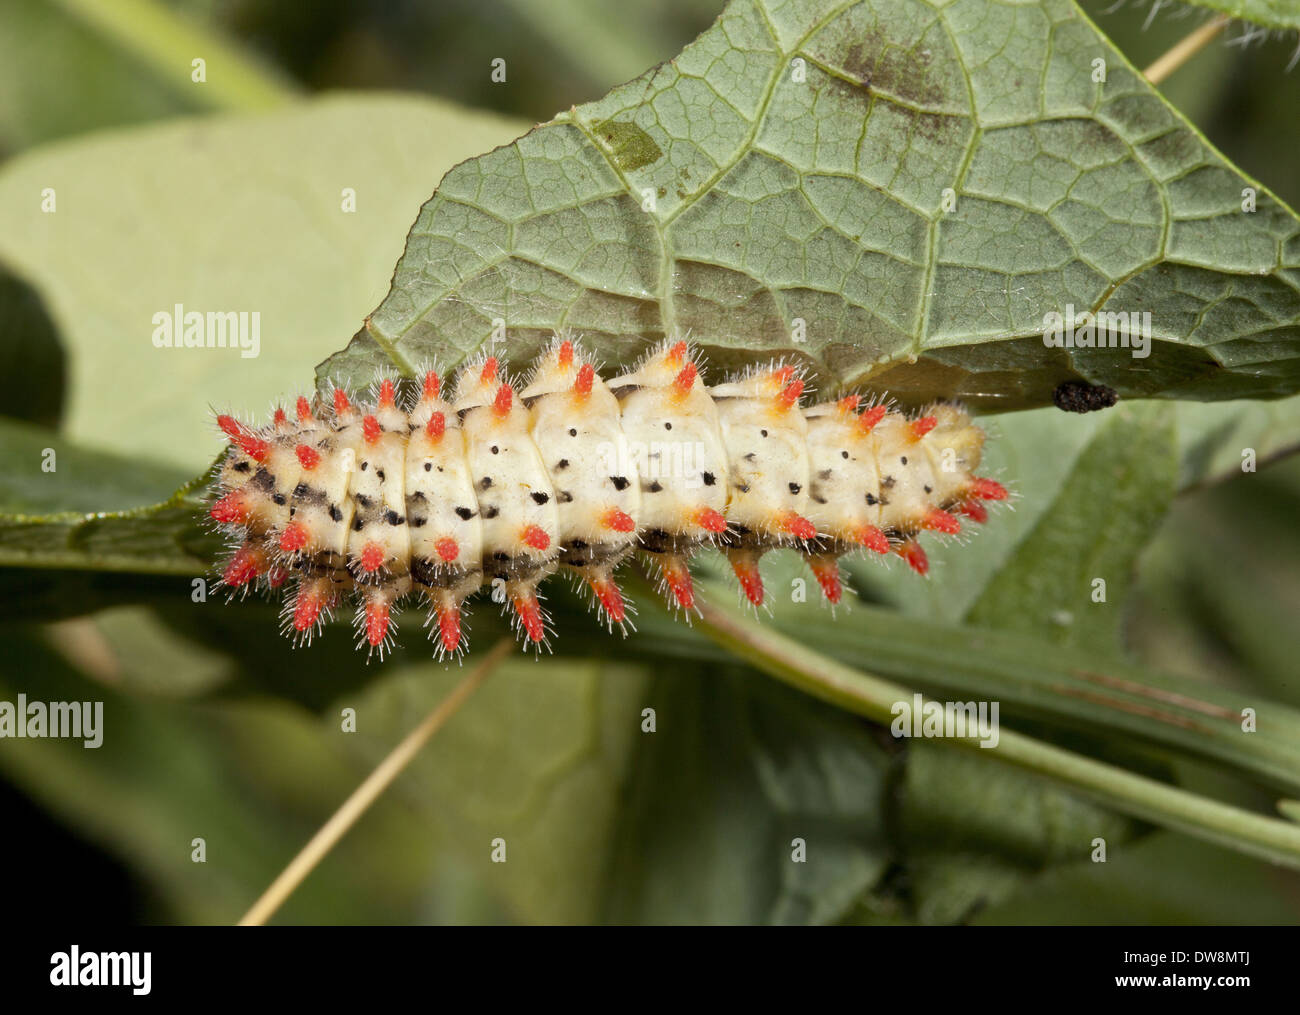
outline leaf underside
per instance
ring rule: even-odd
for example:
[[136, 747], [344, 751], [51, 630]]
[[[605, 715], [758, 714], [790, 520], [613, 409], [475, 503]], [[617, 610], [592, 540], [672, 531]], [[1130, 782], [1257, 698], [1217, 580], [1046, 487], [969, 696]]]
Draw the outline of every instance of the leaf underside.
[[[581, 332], [607, 364], [627, 364], [663, 333], [689, 331], [718, 370], [780, 354], [805, 360], [820, 387], [885, 389], [907, 404], [954, 396], [985, 412], [1045, 405], [1060, 382], [1073, 379], [1109, 385], [1124, 395], [1208, 400], [1293, 394], [1300, 371], [1300, 245], [1295, 214], [1216, 153], [1138, 74], [1069, 0], [1022, 4], [986, 0], [787, 3], [734, 0], [714, 25], [671, 62], [448, 173], [411, 230], [389, 294], [346, 350], [321, 364], [318, 379], [365, 383], [378, 367], [452, 366], [486, 347], [520, 365], [560, 326]], [[1145, 359], [1126, 348], [1047, 348], [1043, 342], [1044, 315], [1073, 310], [1151, 314], [1152, 345]], [[1245, 189], [1255, 192], [1255, 211], [1242, 211]], [[1105, 61], [1105, 83], [1093, 81], [1096, 60]]]

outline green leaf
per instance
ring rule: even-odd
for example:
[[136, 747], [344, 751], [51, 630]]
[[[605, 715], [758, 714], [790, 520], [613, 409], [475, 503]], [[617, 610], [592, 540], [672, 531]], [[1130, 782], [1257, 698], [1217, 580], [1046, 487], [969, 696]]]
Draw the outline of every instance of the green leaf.
[[1038, 522], [984, 590], [965, 618], [972, 625], [1038, 632], [1053, 641], [1084, 647], [1120, 647], [1123, 610], [1135, 575], [1137, 556], [1155, 532], [1173, 497], [1177, 463], [1173, 406], [1139, 403], [1114, 410], [1078, 459], [1055, 500], [1040, 509]]
[[[430, 745], [417, 756], [392, 790], [430, 836], [434, 850], [453, 853], [469, 878], [486, 883], [512, 919], [524, 922], [569, 923], [594, 921], [601, 905], [601, 866], [613, 832], [610, 819], [617, 806], [623, 777], [638, 738], [647, 672], [638, 667], [614, 664], [519, 660], [501, 666]], [[345, 740], [372, 766], [462, 678], [454, 669], [423, 662], [387, 668], [382, 681], [337, 703], [357, 708], [357, 733]], [[505, 839], [506, 863], [492, 862], [493, 839]]]
[[[50, 140], [93, 129], [177, 114], [194, 109], [203, 100], [197, 87], [186, 93], [159, 89], [157, 78], [108, 43], [104, 38], [47, 0], [11, 0], [0, 7], [0, 143], [11, 152]], [[77, 70], [77, 86], [70, 87], [43, 74], [55, 52]], [[174, 64], [178, 75], [189, 62], [178, 60]]]
[[[0, 659], [0, 699], [13, 702], [21, 691], [32, 701], [103, 702], [103, 746], [87, 750], [79, 739], [0, 739], [0, 772], [59, 818], [132, 868], [165, 908], [146, 917], [149, 922], [199, 924], [232, 923], [365, 773], [362, 765], [350, 763], [336, 717], [320, 724], [284, 705], [194, 705], [126, 694], [107, 683], [87, 679], [51, 648], [50, 638], [8, 626], [2, 631], [6, 651]], [[335, 923], [346, 913], [356, 922], [410, 922], [420, 918], [420, 901], [411, 888], [428, 874], [427, 840], [396, 800], [381, 800], [367, 816], [367, 835], [346, 840], [286, 905], [281, 918], [293, 924]], [[196, 836], [205, 840], [206, 863], [191, 860]]]
[[1050, 782], [1002, 764], [989, 755], [957, 753], [926, 741], [911, 741], [908, 746], [906, 773], [900, 793], [899, 830], [910, 889], [910, 902], [919, 923], [952, 923], [967, 919], [977, 910], [1011, 896], [1033, 874], [1089, 855], [1094, 837], [1103, 836], [1112, 848], [1135, 838], [1142, 826], [1091, 801], [1075, 796]]
[[1297, 915], [1277, 870], [1218, 847], [1169, 833], [1159, 833], [1115, 850], [1109, 843], [1106, 862], [1081, 861], [1045, 872], [1030, 888], [975, 915], [974, 923], [1022, 926], [1097, 925], [1179, 926], [1294, 925]]
[[644, 694], [645, 704], [655, 710], [656, 731], [642, 735], [618, 818], [604, 919], [614, 923], [690, 924], [823, 923], [837, 920], [883, 874], [891, 854], [885, 826], [888, 756], [862, 724], [737, 667], [722, 669], [694, 666], [659, 672]]
[[1256, 467], [1300, 450], [1300, 396], [1271, 402], [1228, 402], [1211, 405], [1182, 403], [1176, 406], [1181, 457], [1179, 488], [1183, 489], [1243, 474], [1244, 452], [1253, 450]]
[[[773, 623], [753, 626], [738, 619], [738, 609], [721, 606], [730, 598], [724, 586], [700, 580], [701, 595], [722, 614], [744, 627], [745, 644], [726, 641], [727, 648], [753, 660], [757, 642], [816, 646], [823, 659], [855, 667], [869, 659], [872, 670], [912, 688], [949, 698], [999, 700], [1005, 715], [1084, 730], [1098, 736], [1124, 736], [1230, 766], [1243, 775], [1281, 787], [1300, 786], [1300, 710], [1275, 700], [1161, 672], [1088, 648], [1064, 647], [1023, 633], [963, 627], [898, 614], [891, 610], [855, 605], [847, 618], [833, 619], [826, 610], [791, 608], [774, 611]], [[639, 633], [629, 642], [636, 653], [672, 659], [728, 658], [722, 649], [711, 655], [702, 644], [710, 632], [685, 629], [661, 611], [645, 611], [638, 620]], [[1257, 732], [1243, 737], [1240, 710], [1248, 705], [1269, 718]], [[595, 651], [606, 643], [575, 625], [568, 641], [587, 640]], [[844, 705], [833, 689], [819, 686], [812, 692]], [[891, 717], [887, 710], [872, 718], [886, 723]]]
[[[183, 483], [184, 473], [175, 469], [84, 449], [43, 428], [0, 419], [0, 564], [12, 567], [73, 568], [165, 574], [203, 574], [220, 540], [204, 533], [199, 524], [206, 484], [204, 479]], [[0, 580], [9, 581], [9, 572], [0, 572]]]
[[[65, 435], [85, 446], [167, 463], [196, 475], [221, 448], [210, 419], [213, 405], [263, 417], [271, 403], [305, 389], [312, 365], [339, 346], [384, 292], [411, 216], [438, 177], [456, 162], [515, 137], [527, 125], [415, 97], [344, 94], [264, 115], [215, 116], [110, 132], [26, 153], [0, 167], [0, 258], [34, 287], [60, 328], [70, 371]], [[188, 311], [260, 313], [260, 347], [255, 358], [236, 348], [157, 348], [153, 342], [156, 314], [171, 315], [178, 303]], [[57, 211], [42, 212], [42, 191], [54, 189]], [[344, 211], [344, 188], [355, 190], [356, 212]]]
[[[1292, 212], [1215, 153], [1067, 0], [1012, 6], [985, 0], [786, 4], [734, 0], [716, 23], [672, 62], [449, 173], [412, 228], [391, 292], [346, 353], [325, 363], [320, 374], [366, 381], [376, 368], [431, 357], [458, 362], [507, 326], [511, 357], [522, 360], [559, 325], [581, 330], [609, 363], [627, 362], [655, 335], [688, 328], [720, 367], [794, 351], [808, 359], [822, 385], [869, 385], [911, 402], [956, 395], [983, 409], [1045, 405], [1059, 381], [1079, 377], [1137, 395], [1214, 400], [1291, 394], [1297, 378], [1297, 221]], [[1068, 308], [1152, 314], [1151, 358], [1135, 359], [1127, 349], [1045, 349], [1043, 315]], [[1245, 187], [1257, 190], [1257, 211], [1241, 211]], [[1106, 82], [1092, 82], [1094, 59], [1107, 63]], [[807, 325], [806, 342], [792, 341], [799, 319]], [[956, 211], [944, 211], [944, 190], [956, 194]]]

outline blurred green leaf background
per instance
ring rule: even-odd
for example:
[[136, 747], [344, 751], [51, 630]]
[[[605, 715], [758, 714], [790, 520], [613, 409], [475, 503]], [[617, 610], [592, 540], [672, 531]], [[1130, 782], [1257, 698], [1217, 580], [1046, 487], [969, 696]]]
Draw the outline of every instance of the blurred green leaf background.
[[[185, 28], [151, 53], [132, 49], [73, 0], [9, 0], [0, 14], [0, 216], [54, 188], [73, 233], [0, 228], [0, 362], [12, 393], [0, 419], [0, 513], [47, 519], [0, 530], [0, 699], [104, 700], [107, 734], [100, 750], [56, 740], [0, 741], [0, 794], [9, 822], [0, 855], [41, 893], [34, 920], [68, 911], [105, 922], [233, 922], [373, 765], [455, 684], [461, 672], [432, 664], [412, 613], [390, 662], [366, 666], [342, 627], [297, 653], [278, 637], [273, 606], [191, 601], [210, 548], [187, 528], [194, 501], [182, 496], [171, 513], [133, 521], [130, 509], [166, 500], [220, 451], [205, 399], [237, 390], [244, 411], [311, 386], [313, 365], [338, 349], [384, 295], [410, 221], [446, 170], [674, 55], [713, 21], [721, 5], [701, 0], [514, 0], [286, 5], [264, 0], [178, 0], [156, 6]], [[910, 741], [793, 691], [673, 630], [644, 600], [643, 633], [622, 642], [599, 633], [574, 595], [551, 591], [563, 633], [557, 657], [502, 666], [276, 917], [286, 923], [564, 922], [1081, 923], [1300, 923], [1300, 879], [1294, 872], [1131, 819], [994, 759]], [[1140, 664], [1249, 704], [1253, 695], [1299, 709], [1300, 467], [1300, 409], [1291, 401], [1131, 406], [1089, 418], [1042, 410], [989, 418], [991, 471], [1014, 484], [1020, 500], [968, 545], [938, 549], [930, 582], [865, 561], [853, 569], [863, 608], [837, 618], [844, 653], [873, 668], [856, 634], [890, 610], [911, 621], [1002, 629]], [[1161, 90], [1234, 162], [1295, 207], [1300, 201], [1294, 163], [1300, 107], [1293, 32], [1253, 33], [1239, 22]], [[115, 292], [170, 307], [179, 291], [197, 303], [250, 285], [274, 340], [257, 362], [162, 356], [121, 342], [138, 325]], [[1026, 709], [1016, 728], [1220, 799], [1270, 812], [1282, 789], [1222, 765]], [[1087, 2], [1084, 8], [1139, 67], [1201, 23], [1199, 9]], [[231, 93], [255, 119], [225, 117], [187, 75], [197, 43], [258, 85]], [[1071, 581], [1111, 573], [1111, 605], [1088, 614]], [[479, 647], [505, 628], [486, 602], [472, 617]], [[797, 633], [813, 603], [780, 605], [773, 621]], [[215, 207], [267, 223], [259, 235], [240, 234]], [[358, 215], [335, 215], [343, 186], [358, 189]], [[1279, 460], [1242, 474], [1241, 447]], [[792, 838], [807, 838], [814, 863], [789, 863]], [[58, 474], [33, 471], [46, 446], [59, 453]], [[507, 839], [509, 862], [490, 863], [490, 842]], [[793, 565], [776, 561], [770, 584], [793, 581]], [[1088, 859], [1095, 836], [1108, 841], [1107, 863]], [[342, 709], [357, 709], [358, 733], [341, 732]], [[491, 82], [491, 60], [508, 60], [507, 83]], [[656, 709], [657, 733], [640, 731], [646, 707]], [[193, 839], [205, 839], [207, 863], [191, 862]], [[128, 3], [119, 11], [145, 18], [156, 5]], [[148, 537], [152, 563], [132, 555]], [[126, 513], [87, 522], [81, 511]]]

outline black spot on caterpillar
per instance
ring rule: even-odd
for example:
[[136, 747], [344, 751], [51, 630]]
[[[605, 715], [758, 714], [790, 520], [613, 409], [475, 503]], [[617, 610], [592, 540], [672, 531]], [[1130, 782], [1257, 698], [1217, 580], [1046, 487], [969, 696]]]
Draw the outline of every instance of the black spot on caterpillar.
[[[999, 483], [975, 476], [985, 437], [960, 407], [942, 402], [916, 419], [851, 396], [804, 406], [802, 381], [792, 366], [772, 365], [707, 388], [685, 342], [664, 342], [624, 376], [605, 382], [570, 340], [556, 339], [519, 395], [490, 357], [462, 370], [449, 398], [433, 371], [401, 406], [396, 383], [384, 379], [371, 403], [356, 406], [345, 391], [334, 390], [332, 401], [298, 399], [295, 419], [278, 410], [272, 423], [254, 428], [222, 415], [217, 421], [231, 441], [210, 515], [238, 541], [221, 579], [232, 590], [261, 584], [275, 591], [295, 579], [286, 602], [285, 627], [297, 640], [308, 641], [345, 594], [357, 596], [360, 643], [383, 653], [390, 641], [394, 607], [410, 594], [427, 602], [438, 656], [465, 650], [461, 606], [486, 580], [503, 582], [505, 597], [529, 644], [545, 643], [548, 623], [536, 595], [536, 584], [561, 567], [574, 572], [590, 587], [607, 624], [626, 624], [627, 610], [613, 573], [620, 563], [639, 550], [658, 571], [671, 604], [689, 611], [696, 600], [688, 560], [703, 545], [725, 552], [748, 600], [759, 606], [765, 597], [758, 561], [769, 550], [788, 548], [804, 556], [829, 602], [842, 598], [837, 557], [862, 549], [898, 553], [920, 574], [929, 567], [917, 537], [924, 530], [955, 534], [960, 514], [984, 522], [986, 502], [1007, 497]], [[566, 488], [556, 489], [553, 474], [563, 470]]]

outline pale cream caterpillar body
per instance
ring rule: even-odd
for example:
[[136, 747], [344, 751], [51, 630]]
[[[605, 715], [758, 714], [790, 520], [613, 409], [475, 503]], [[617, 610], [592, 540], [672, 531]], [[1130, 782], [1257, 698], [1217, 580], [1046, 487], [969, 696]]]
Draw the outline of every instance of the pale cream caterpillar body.
[[238, 543], [221, 576], [229, 589], [290, 587], [284, 617], [286, 633], [309, 641], [336, 605], [355, 597], [360, 644], [382, 653], [389, 645], [397, 603], [414, 594], [426, 602], [437, 656], [465, 651], [462, 605], [484, 585], [499, 588], [528, 644], [545, 643], [549, 624], [536, 594], [540, 582], [561, 568], [575, 574], [592, 590], [606, 624], [625, 624], [628, 613], [614, 572], [631, 554], [640, 553], [660, 574], [670, 603], [688, 612], [696, 605], [689, 560], [704, 545], [724, 551], [748, 600], [757, 607], [765, 597], [758, 561], [769, 550], [787, 548], [805, 556], [828, 601], [841, 601], [838, 557], [851, 552], [897, 553], [922, 575], [929, 563], [916, 537], [924, 530], [956, 534], [962, 515], [982, 523], [988, 516], [983, 502], [1006, 499], [1002, 485], [976, 476], [985, 436], [961, 407], [943, 402], [914, 418], [854, 395], [803, 406], [803, 381], [793, 366], [774, 364], [707, 388], [687, 342], [666, 340], [627, 373], [604, 380], [572, 339], [557, 337], [521, 389], [511, 384], [495, 358], [482, 358], [462, 369], [448, 393], [436, 371], [427, 371], [404, 405], [394, 380], [382, 380], [371, 403], [360, 405], [339, 388], [330, 400], [298, 398], [294, 416], [278, 409], [269, 425], [253, 427], [224, 414], [217, 421], [232, 445], [218, 472], [218, 496], [209, 513]]

